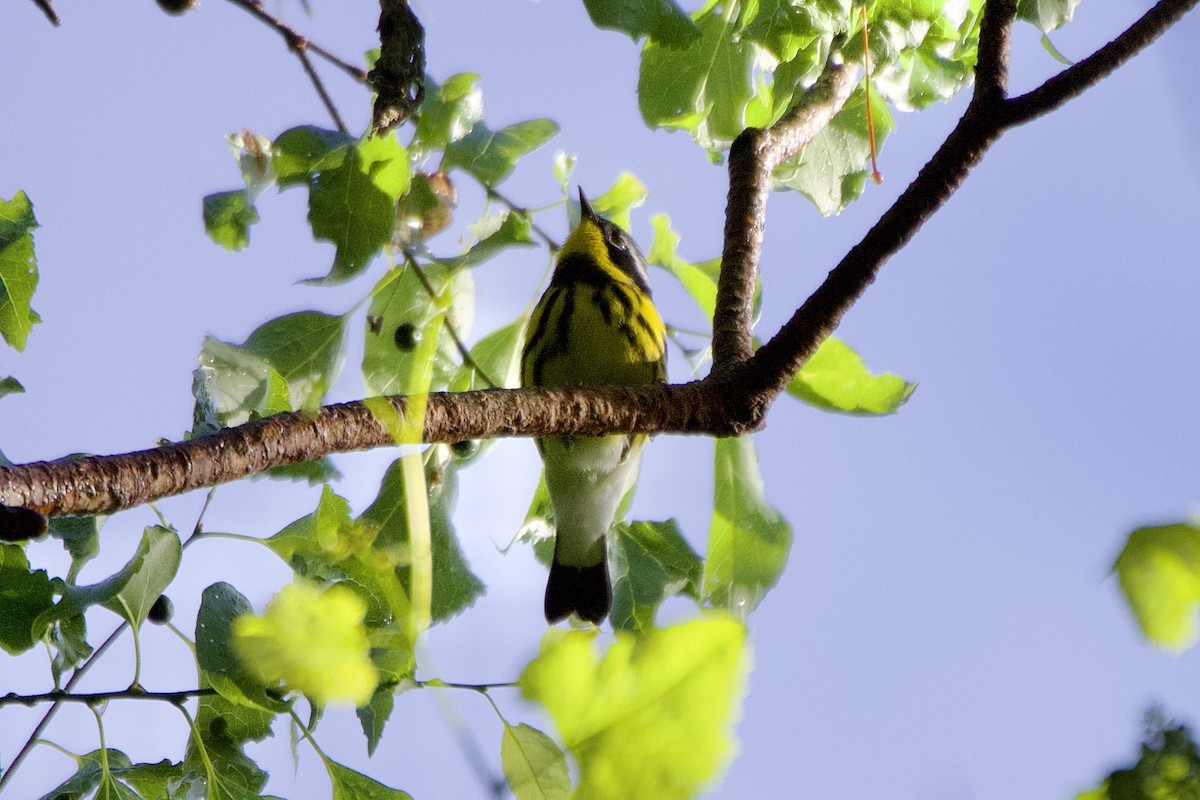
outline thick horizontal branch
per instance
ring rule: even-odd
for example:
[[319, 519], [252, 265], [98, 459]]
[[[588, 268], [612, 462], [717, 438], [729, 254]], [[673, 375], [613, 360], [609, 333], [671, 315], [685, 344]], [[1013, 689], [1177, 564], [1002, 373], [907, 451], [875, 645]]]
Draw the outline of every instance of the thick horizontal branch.
[[[138, 452], [0, 467], [0, 505], [30, 508], [48, 516], [110, 513], [161, 498], [248, 477], [273, 467], [317, 459], [327, 455], [376, 448], [397, 443], [386, 425], [377, 418], [370, 400], [331, 405], [312, 415], [299, 412], [280, 414], [198, 438]], [[428, 443], [515, 436], [590, 435], [632, 431], [736, 435], [752, 429], [760, 422], [766, 403], [747, 401], [745, 393], [713, 380], [680, 385], [592, 387], [573, 390], [555, 389], [485, 390], [461, 393], [432, 393], [427, 398], [423, 440]], [[384, 400], [403, 418], [408, 400], [400, 396]]]

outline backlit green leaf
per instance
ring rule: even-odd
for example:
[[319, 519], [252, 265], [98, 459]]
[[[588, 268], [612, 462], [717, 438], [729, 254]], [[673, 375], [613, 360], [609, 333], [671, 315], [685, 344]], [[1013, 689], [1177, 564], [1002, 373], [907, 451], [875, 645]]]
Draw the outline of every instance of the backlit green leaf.
[[0, 378], [0, 398], [12, 394], [24, 393], [26, 388], [15, 378], [10, 376]]
[[1197, 640], [1195, 616], [1196, 606], [1200, 601], [1200, 526], [1192, 522], [1183, 522], [1178, 524], [1140, 528], [1132, 532], [1114, 565], [1123, 592], [1145, 637], [1160, 648], [1178, 653], [1192, 646]]
[[699, 600], [704, 567], [699, 557], [683, 537], [674, 519], [663, 522], [640, 521], [619, 525], [614, 529], [610, 564], [613, 582], [613, 607], [609, 617], [614, 629], [643, 630], [654, 628], [657, 610], [667, 598], [677, 594], [684, 594]]
[[[867, 164], [870, 152], [866, 121], [866, 94], [860, 86], [853, 94], [831, 123], [794, 157], [786, 161], [775, 171], [776, 187], [795, 189], [809, 198], [823, 215], [837, 214], [862, 193], [868, 176]], [[877, 146], [881, 147], [895, 125], [885, 103], [872, 94], [872, 109]]]
[[514, 247], [528, 247], [536, 244], [532, 238], [529, 219], [525, 215], [512, 212], [507, 212], [500, 217], [500, 224], [492, 231], [473, 245], [463, 254], [452, 258], [438, 259], [439, 264], [449, 269], [476, 266], [492, 258], [499, 252]]
[[330, 760], [326, 759], [324, 763], [331, 779], [333, 800], [411, 800], [411, 796], [405, 792], [391, 788], [363, 774]]
[[1045, 34], [1071, 21], [1080, 0], [1017, 0], [1017, 18], [1031, 23]]
[[446, 170], [457, 167], [476, 177], [487, 186], [496, 186], [503, 182], [511, 173], [519, 159], [544, 145], [559, 132], [558, 124], [548, 119], [536, 119], [514, 124], [498, 131], [492, 131], [482, 122], [476, 123], [467, 135], [446, 147], [442, 168]]
[[501, 748], [501, 761], [507, 784], [517, 800], [557, 800], [568, 796], [571, 788], [565, 755], [554, 741], [544, 733], [530, 726], [523, 724], [513, 727], [506, 724], [502, 737]]
[[648, 37], [660, 43], [672, 46], [686, 45], [699, 36], [699, 30], [688, 14], [683, 11], [674, 0], [584, 0], [584, 4], [595, 27], [626, 33], [635, 41], [643, 37]]
[[32, 231], [38, 226], [30, 200], [23, 191], [18, 191], [11, 200], [0, 199], [0, 336], [16, 350], [23, 351], [33, 326], [42, 320], [30, 306], [38, 281], [38, 273]]
[[272, 162], [277, 183], [282, 188], [294, 185], [307, 184], [315, 173], [322, 169], [338, 167], [342, 164], [355, 140], [346, 134], [313, 126], [301, 126], [284, 131], [273, 143]]
[[329, 276], [311, 282], [336, 283], [350, 279], [365, 269], [374, 255], [389, 242], [395, 225], [397, 200], [408, 190], [411, 176], [408, 154], [393, 136], [382, 136], [360, 142], [348, 148], [344, 161], [335, 167], [321, 167], [309, 180], [309, 218], [314, 237], [332, 242], [337, 250]]
[[743, 617], [751, 612], [778, 580], [786, 564], [792, 540], [791, 525], [765, 500], [762, 481], [752, 440], [748, 436], [715, 439], [715, 497], [702, 590], [713, 605], [731, 610]]
[[0, 544], [0, 647], [10, 654], [16, 655], [33, 647], [40, 639], [45, 626], [35, 633], [35, 620], [54, 605], [50, 580], [45, 569], [30, 570], [29, 562], [23, 549], [17, 545]]
[[150, 526], [145, 529], [143, 536], [145, 555], [140, 565], [114, 597], [104, 602], [104, 606], [125, 618], [132, 626], [139, 627], [145, 620], [150, 608], [171, 582], [177, 572], [181, 558], [181, 542], [175, 530], [159, 526]]
[[425, 96], [417, 118], [417, 129], [412, 146], [414, 150], [425, 152], [442, 150], [467, 135], [482, 118], [482, 94], [476, 85], [480, 76], [473, 73], [461, 73], [452, 76], [440, 85], [426, 78]]
[[895, 413], [911, 396], [917, 386], [892, 373], [872, 375], [859, 355], [841, 340], [831, 336], [823, 342], [818, 349], [787, 386], [788, 393], [817, 408], [851, 414], [876, 415]]
[[205, 196], [203, 200], [203, 217], [206, 231], [213, 241], [228, 250], [242, 250], [249, 245], [249, 227], [259, 221], [259, 216], [256, 208], [250, 200], [247, 189], [215, 193]]
[[563, 740], [579, 765], [580, 783], [574, 796], [582, 798], [654, 798], [660, 800], [692, 797], [719, 774], [735, 750], [731, 728], [740, 704], [748, 658], [744, 626], [727, 616], [715, 615], [639, 635], [619, 631], [605, 654], [597, 656], [595, 632], [550, 630], [543, 639], [540, 655], [522, 673], [520, 684], [524, 696], [543, 705], [555, 721]]

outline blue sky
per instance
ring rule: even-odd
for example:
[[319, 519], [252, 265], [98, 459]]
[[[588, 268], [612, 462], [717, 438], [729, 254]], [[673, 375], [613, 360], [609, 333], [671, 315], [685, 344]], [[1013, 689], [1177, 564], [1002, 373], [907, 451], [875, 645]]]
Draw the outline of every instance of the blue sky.
[[[756, 438], [768, 496], [796, 529], [789, 570], [751, 620], [754, 666], [738, 732], [741, 753], [711, 797], [1069, 798], [1134, 756], [1142, 711], [1152, 702], [1193, 721], [1200, 702], [1196, 653], [1171, 658], [1144, 645], [1107, 571], [1130, 528], [1181, 518], [1197, 505], [1200, 274], [1197, 270], [1200, 92], [1189, 72], [1200, 19], [1193, 13], [1148, 52], [1064, 110], [1006, 135], [942, 212], [890, 263], [838, 331], [877, 370], [896, 371], [921, 385], [898, 416], [869, 420], [823, 414], [782, 398]], [[209, 242], [200, 223], [200, 197], [240, 183], [223, 137], [244, 127], [271, 137], [298, 123], [329, 124], [298, 64], [275, 35], [229, 4], [208, 0], [193, 14], [171, 19], [147, 1], [117, 17], [104, 5], [58, 3], [64, 26], [53, 30], [30, 3], [9, 4], [0, 33], [0, 75], [7, 75], [5, 111], [0, 117], [0, 196], [24, 188], [36, 204], [41, 283], [33, 305], [43, 315], [25, 353], [0, 352], [0, 373], [17, 375], [29, 392], [0, 401], [0, 448], [15, 461], [139, 449], [190, 426], [190, 375], [204, 334], [239, 342], [263, 320], [297, 309], [345, 310], [365, 289], [300, 287], [295, 281], [327, 272], [332, 248], [310, 241], [302, 192], [264, 197], [249, 250], [230, 255]], [[556, 148], [579, 155], [576, 180], [594, 195], [630, 169], [652, 190], [632, 230], [648, 246], [652, 213], [671, 214], [687, 258], [702, 261], [719, 253], [726, 179], [684, 135], [647, 131], [636, 114], [637, 49], [621, 35], [593, 30], [577, 1], [422, 3], [431, 75], [481, 72], [486, 116], [493, 127], [543, 115], [555, 118], [563, 133], [504, 186], [506, 194], [532, 207], [555, 199], [549, 163]], [[512, 680], [538, 647], [544, 574], [527, 552], [498, 553], [519, 523], [538, 473], [532, 444], [513, 440], [463, 476], [457, 523], [465, 551], [490, 592], [460, 619], [429, 634], [427, 674], [465, 682]], [[822, 220], [798, 195], [771, 199], [763, 264], [766, 297], [759, 334], [769, 336], [906, 185], [961, 112], [964, 100], [903, 116], [882, 157], [886, 181], [837, 219]], [[317, 733], [330, 754], [420, 798], [483, 796], [428, 691], [403, 695], [379, 751], [369, 762], [353, 715], [330, 714]], [[696, 437], [659, 437], [648, 450], [635, 516], [676, 519], [702, 548], [711, 504], [711, 441]], [[170, 591], [180, 625], [189, 630], [203, 586], [230, 580], [261, 607], [288, 573], [267, 551], [216, 540], [195, 547]], [[219, 491], [207, 527], [266, 536], [314, 507], [316, 493], [303, 487], [248, 481]], [[109, 707], [109, 743], [144, 761], [181, 754], [186, 731], [171, 709], [130, 702]], [[545, 259], [523, 253], [478, 269], [477, 332], [508, 322], [537, 290]], [[311, 20], [291, 1], [268, 5], [329, 49], [352, 58], [373, 45], [375, 4], [315, 2]], [[1092, 0], [1053, 41], [1067, 57], [1081, 58], [1134, 20], [1150, 3]], [[285, 731], [253, 751], [272, 764], [271, 792], [293, 798], [326, 796], [319, 766], [307, 753], [293, 776]], [[166, 631], [147, 631], [148, 689], [194, 686], [188, 653]], [[108, 521], [103, 554], [82, 576], [92, 581], [126, 560], [153, 513], [141, 508]], [[336, 487], [359, 511], [370, 502], [391, 452], [339, 457], [346, 480]], [[1030, 27], [1017, 29], [1012, 88], [1029, 88], [1058, 69]], [[63, 755], [41, 747], [15, 780], [14, 798], [44, 793], [73, 768]], [[479, 697], [452, 697], [496, 770], [500, 725]], [[43, 655], [0, 660], [0, 692], [47, 689]], [[65, 709], [47, 737], [81, 753], [96, 747], [95, 727], [85, 709]], [[349, 126], [361, 130], [369, 111], [364, 90], [321, 66]], [[93, 691], [124, 686], [132, 672], [127, 641], [84, 684]], [[31, 711], [4, 708], [0, 752], [6, 764], [36, 720]], [[691, 311], [661, 272], [652, 276], [668, 320], [691, 321]], [[190, 525], [203, 499], [196, 494], [161, 504], [180, 529]], [[546, 726], [519, 698], [498, 695], [509, 719]], [[334, 399], [360, 397], [353, 352]], [[66, 563], [51, 541], [31, 551], [53, 569]], [[481, 207], [479, 195], [463, 185], [462, 220]], [[98, 634], [116, 623], [101, 611], [88, 620]], [[552, 211], [544, 223], [561, 234], [565, 216]]]

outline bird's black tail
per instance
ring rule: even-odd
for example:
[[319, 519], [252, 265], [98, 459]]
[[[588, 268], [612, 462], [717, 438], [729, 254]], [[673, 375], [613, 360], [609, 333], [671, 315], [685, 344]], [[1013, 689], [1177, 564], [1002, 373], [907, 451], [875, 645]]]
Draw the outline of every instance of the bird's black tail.
[[594, 565], [585, 567], [575, 567], [556, 562], [552, 564], [545, 594], [544, 609], [547, 621], [552, 624], [564, 619], [574, 613], [583, 620], [599, 625], [609, 613], [612, 598], [606, 559]]

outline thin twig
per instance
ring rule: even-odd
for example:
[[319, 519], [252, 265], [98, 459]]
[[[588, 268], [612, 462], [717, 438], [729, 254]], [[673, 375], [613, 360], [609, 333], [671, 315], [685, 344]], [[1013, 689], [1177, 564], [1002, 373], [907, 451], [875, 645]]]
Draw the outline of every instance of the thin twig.
[[348, 135], [348, 130], [322, 80], [312, 64], [305, 47], [298, 47], [293, 49], [319, 96], [333, 120], [339, 132]]
[[333, 54], [323, 47], [313, 42], [277, 18], [265, 11], [260, 0], [228, 0], [233, 4], [242, 8], [278, 32], [292, 49], [308, 49], [345, 72], [357, 82], [367, 83], [367, 71]]
[[525, 217], [529, 222], [531, 230], [553, 251], [559, 250], [561, 245], [533, 221], [533, 216], [528, 209], [517, 204], [491, 186], [481, 183], [488, 197], [498, 201], [509, 208], [513, 212]]
[[153, 692], [132, 688], [108, 692], [74, 693], [64, 690], [56, 690], [40, 694], [20, 695], [11, 692], [0, 697], [0, 707], [7, 705], [19, 705], [32, 706], [36, 704], [49, 702], [54, 703], [73, 702], [93, 705], [114, 700], [152, 700], [169, 702], [175, 704], [193, 698], [214, 695], [217, 690], [210, 688], [202, 688], [169, 692]]

